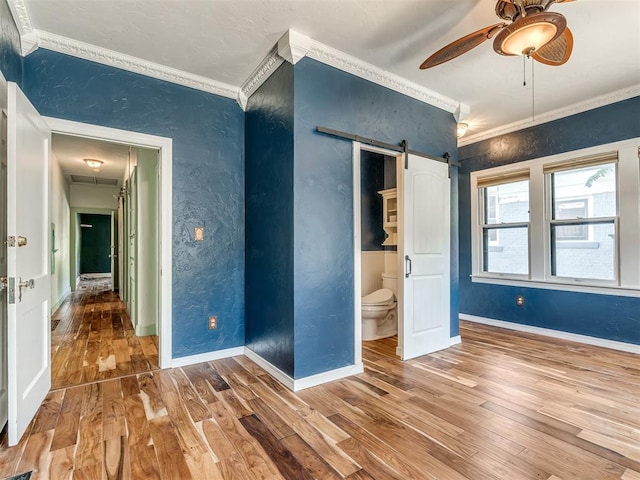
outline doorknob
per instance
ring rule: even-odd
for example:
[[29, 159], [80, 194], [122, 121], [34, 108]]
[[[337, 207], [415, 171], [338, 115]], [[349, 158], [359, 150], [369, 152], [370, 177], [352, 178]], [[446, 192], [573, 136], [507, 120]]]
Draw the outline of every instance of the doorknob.
[[8, 281], [7, 277], [0, 277], [0, 292], [4, 291], [7, 287], [8, 283]]
[[34, 279], [30, 279], [28, 280], [22, 281], [20, 276], [19, 284], [18, 282], [19, 292], [18, 301], [21, 302], [22, 296], [22, 288], [25, 288], [32, 289], [35, 287], [35, 283]]
[[405, 277], [408, 279], [412, 272], [412, 265], [410, 257], [407, 255], [405, 256], [406, 272]]

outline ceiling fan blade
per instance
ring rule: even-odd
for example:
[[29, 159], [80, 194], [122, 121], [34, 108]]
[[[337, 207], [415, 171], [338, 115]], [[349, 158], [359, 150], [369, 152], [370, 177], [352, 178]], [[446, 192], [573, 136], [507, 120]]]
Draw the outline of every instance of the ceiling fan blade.
[[426, 69], [435, 66], [453, 59], [463, 54], [487, 40], [507, 25], [504, 23], [499, 23], [494, 25], [486, 27], [482, 29], [467, 35], [445, 46], [433, 54], [420, 65], [420, 69]]
[[572, 52], [573, 46], [573, 36], [568, 26], [559, 37], [540, 48], [531, 55], [537, 61], [550, 66], [560, 66], [567, 62]]

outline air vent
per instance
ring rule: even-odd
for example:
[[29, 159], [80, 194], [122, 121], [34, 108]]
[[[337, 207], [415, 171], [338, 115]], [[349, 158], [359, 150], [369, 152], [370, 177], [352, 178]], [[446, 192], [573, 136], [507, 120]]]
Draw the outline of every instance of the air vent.
[[118, 186], [118, 179], [106, 178], [96, 177], [77, 175], [71, 174], [70, 177], [72, 183], [77, 184], [107, 185], [112, 186]]

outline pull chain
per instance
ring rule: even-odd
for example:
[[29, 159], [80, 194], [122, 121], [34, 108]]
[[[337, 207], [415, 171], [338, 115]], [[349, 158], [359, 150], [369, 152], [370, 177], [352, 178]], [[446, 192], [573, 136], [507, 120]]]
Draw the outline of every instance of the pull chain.
[[532, 97], [531, 101], [532, 117], [532, 122], [535, 121], [535, 74], [534, 76], [535, 67], [534, 65], [535, 63], [532, 58], [531, 65], [531, 75], [532, 79], [531, 84], [531, 91]]
[[523, 54], [523, 86], [527, 87], [526, 86], [526, 62], [527, 56], [524, 56]]

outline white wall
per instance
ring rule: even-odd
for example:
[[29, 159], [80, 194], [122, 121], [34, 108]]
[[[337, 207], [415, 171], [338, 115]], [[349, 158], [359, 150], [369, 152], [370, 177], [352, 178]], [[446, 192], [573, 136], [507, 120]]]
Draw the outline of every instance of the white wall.
[[55, 244], [51, 248], [57, 250], [52, 255], [51, 298], [52, 311], [55, 311], [69, 293], [71, 288], [70, 280], [70, 187], [62, 172], [57, 158], [53, 154], [51, 162], [51, 182], [50, 221], [55, 227]]
[[116, 211], [117, 207], [117, 198], [119, 194], [119, 188], [117, 187], [98, 185], [92, 185], [72, 184], [70, 187], [70, 206], [77, 208], [111, 209]]

